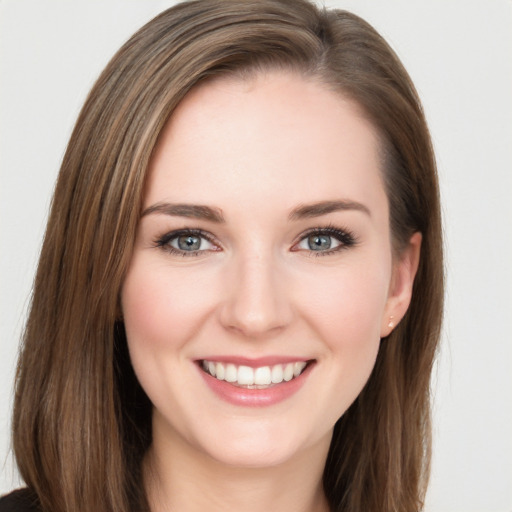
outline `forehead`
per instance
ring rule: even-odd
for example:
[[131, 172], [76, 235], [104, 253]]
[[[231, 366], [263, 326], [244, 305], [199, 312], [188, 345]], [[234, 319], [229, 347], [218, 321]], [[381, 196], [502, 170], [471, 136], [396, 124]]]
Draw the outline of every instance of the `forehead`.
[[335, 196], [383, 194], [378, 136], [373, 126], [361, 113], [356, 104], [318, 82], [290, 72], [269, 72], [255, 75], [247, 79], [233, 78], [219, 78], [205, 83], [192, 90], [178, 106], [162, 132], [150, 164], [146, 204], [165, 199], [179, 200], [191, 194], [193, 201], [210, 204], [216, 193], [220, 201], [244, 194], [268, 199], [280, 195], [283, 204], [320, 200]]

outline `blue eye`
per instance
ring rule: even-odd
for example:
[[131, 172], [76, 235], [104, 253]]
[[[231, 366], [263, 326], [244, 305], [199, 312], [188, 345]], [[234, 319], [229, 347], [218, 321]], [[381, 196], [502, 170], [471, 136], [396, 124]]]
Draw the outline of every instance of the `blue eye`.
[[191, 235], [181, 235], [176, 237], [172, 239], [168, 242], [174, 248], [182, 251], [189, 252], [211, 249], [212, 245], [209, 241], [205, 239], [200, 236], [189, 234]]
[[155, 245], [164, 249], [172, 253], [179, 254], [185, 256], [192, 255], [196, 255], [201, 252], [218, 250], [218, 247], [212, 243], [207, 235], [201, 231], [195, 230], [181, 230], [168, 233], [157, 240], [156, 241]]
[[318, 255], [330, 254], [354, 245], [356, 241], [354, 237], [350, 232], [337, 229], [337, 228], [330, 227], [328, 228], [316, 228], [311, 230], [303, 236], [295, 246], [293, 250], [309, 251], [315, 253]]
[[340, 245], [340, 242], [332, 238], [332, 236], [324, 234], [314, 234], [308, 236], [299, 243], [299, 247], [314, 251], [324, 251], [336, 248]]

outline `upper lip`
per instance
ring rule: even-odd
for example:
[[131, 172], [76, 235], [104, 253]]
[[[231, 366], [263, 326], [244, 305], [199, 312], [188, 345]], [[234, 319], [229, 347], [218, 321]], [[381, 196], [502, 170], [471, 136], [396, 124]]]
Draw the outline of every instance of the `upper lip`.
[[205, 356], [197, 361], [203, 361], [203, 360], [222, 363], [233, 364], [240, 367], [241, 365], [256, 368], [266, 366], [271, 366], [279, 364], [285, 364], [297, 362], [308, 362], [314, 360], [311, 358], [296, 356], [269, 356], [254, 358], [235, 356], [211, 355], [213, 356]]

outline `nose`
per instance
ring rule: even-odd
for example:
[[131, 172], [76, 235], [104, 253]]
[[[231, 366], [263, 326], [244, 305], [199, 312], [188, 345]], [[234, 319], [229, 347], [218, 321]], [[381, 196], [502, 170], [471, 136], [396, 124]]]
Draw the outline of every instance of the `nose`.
[[293, 310], [283, 274], [272, 259], [256, 255], [241, 258], [229, 270], [228, 284], [225, 297], [220, 308], [220, 320], [224, 328], [249, 338], [259, 338], [275, 334], [284, 329], [291, 321], [293, 314]]

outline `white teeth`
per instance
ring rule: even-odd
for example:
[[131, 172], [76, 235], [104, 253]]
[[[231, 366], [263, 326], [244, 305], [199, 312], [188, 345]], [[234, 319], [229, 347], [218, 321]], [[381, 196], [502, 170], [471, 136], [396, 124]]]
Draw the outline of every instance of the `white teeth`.
[[254, 371], [252, 368], [245, 366], [239, 366], [238, 371], [238, 378], [237, 380], [238, 384], [243, 385], [253, 385], [254, 383]]
[[283, 377], [285, 381], [289, 381], [293, 378], [294, 374], [294, 367], [293, 363], [290, 363], [286, 365], [284, 369], [284, 375]]
[[295, 378], [296, 377], [300, 375], [306, 366], [307, 363], [305, 362], [298, 362], [294, 363], [294, 368], [293, 372]]
[[283, 369], [282, 365], [274, 365], [271, 372], [271, 377], [272, 383], [281, 383], [283, 380]]
[[[226, 367], [225, 372], [225, 380], [228, 382], [236, 382], [237, 380], [237, 370], [236, 366], [232, 364], [228, 364]], [[217, 364], [221, 364], [223, 363], [219, 363]]]
[[203, 360], [202, 365], [203, 370], [219, 380], [223, 380], [236, 385], [251, 387], [267, 387], [273, 384], [279, 384], [284, 381], [287, 382], [298, 376], [303, 372], [307, 365], [305, 361], [283, 364], [279, 364], [272, 366], [265, 366], [254, 368], [243, 365], [237, 366], [231, 363], [227, 364], [218, 362]]
[[255, 369], [254, 376], [254, 383], [257, 385], [270, 385], [272, 381], [271, 376], [271, 371], [269, 366], [264, 366], [266, 367], [260, 367]]
[[215, 375], [218, 380], [224, 380], [225, 378], [225, 366], [221, 363], [216, 363], [215, 370]]

